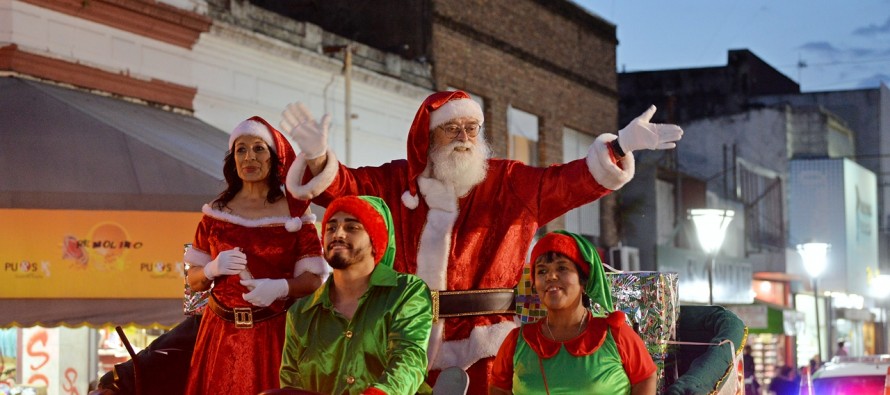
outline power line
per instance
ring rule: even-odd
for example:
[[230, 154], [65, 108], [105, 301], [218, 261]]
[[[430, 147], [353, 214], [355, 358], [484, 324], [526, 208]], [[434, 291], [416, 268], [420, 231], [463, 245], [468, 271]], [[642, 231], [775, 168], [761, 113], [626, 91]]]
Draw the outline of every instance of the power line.
[[[816, 63], [812, 63], [804, 61], [807, 66], [834, 66], [854, 64], [873, 63], [886, 62], [890, 62], [890, 57], [886, 58], [882, 58], [866, 59], [858, 60], [836, 61], [824, 62]], [[782, 68], [796, 68], [800, 67], [800, 61], [794, 64], [779, 66]]]

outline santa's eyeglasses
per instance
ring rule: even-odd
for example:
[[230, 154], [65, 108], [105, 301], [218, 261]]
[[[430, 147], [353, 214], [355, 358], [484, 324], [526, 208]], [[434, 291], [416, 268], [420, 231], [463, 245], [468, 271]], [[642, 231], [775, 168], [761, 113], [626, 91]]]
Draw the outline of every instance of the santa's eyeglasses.
[[476, 123], [472, 123], [461, 126], [462, 125], [451, 123], [442, 125], [438, 127], [442, 129], [447, 137], [452, 139], [458, 136], [462, 130], [463, 131], [466, 132], [467, 136], [471, 138], [475, 137], [479, 134], [482, 129], [482, 125]]

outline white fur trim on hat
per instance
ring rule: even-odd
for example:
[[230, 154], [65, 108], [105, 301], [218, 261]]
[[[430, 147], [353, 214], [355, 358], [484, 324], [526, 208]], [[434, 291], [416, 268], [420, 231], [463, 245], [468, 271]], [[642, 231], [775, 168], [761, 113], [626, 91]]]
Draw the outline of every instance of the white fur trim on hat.
[[480, 105], [474, 100], [466, 98], [450, 100], [434, 111], [430, 113], [430, 122], [429, 131], [455, 118], [468, 117], [472, 117], [478, 120], [480, 124], [484, 123], [484, 116]]
[[230, 135], [228, 143], [228, 148], [231, 150], [237, 138], [247, 135], [259, 137], [274, 151], [276, 146], [272, 136], [266, 125], [254, 120], [245, 120], [237, 125]]
[[316, 175], [305, 184], [301, 184], [305, 173], [307, 164], [305, 155], [301, 153], [296, 159], [289, 169], [286, 176], [285, 181], [286, 188], [292, 196], [298, 199], [310, 200], [318, 196], [328, 188], [333, 182], [337, 176], [340, 164], [337, 158], [331, 150], [326, 151], [327, 158], [325, 166], [320, 173]]
[[635, 161], [632, 153], [628, 152], [624, 157], [619, 160], [621, 167], [617, 163], [613, 162], [607, 144], [613, 140], [617, 139], [616, 135], [607, 133], [599, 136], [590, 146], [586, 160], [589, 171], [597, 182], [604, 187], [613, 191], [618, 189], [631, 180], [635, 173]]

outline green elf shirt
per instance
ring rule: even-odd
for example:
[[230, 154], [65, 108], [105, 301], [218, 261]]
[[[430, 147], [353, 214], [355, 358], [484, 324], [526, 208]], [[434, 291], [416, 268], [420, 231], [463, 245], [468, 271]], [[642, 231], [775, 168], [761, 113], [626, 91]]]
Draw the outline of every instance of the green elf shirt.
[[588, 324], [584, 331], [574, 338], [564, 342], [557, 342], [542, 335], [543, 320], [516, 329], [510, 333], [498, 352], [491, 377], [491, 385], [518, 394], [559, 394], [630, 394], [631, 385], [645, 380], [656, 371], [656, 367], [639, 336], [624, 321], [624, 313], [614, 311], [608, 318], [594, 317], [588, 311]]
[[361, 299], [354, 315], [350, 321], [335, 310], [329, 296], [332, 277], [313, 294], [299, 300], [288, 310], [285, 342], [280, 373], [281, 388], [305, 389], [326, 394], [414, 394], [423, 383], [427, 369], [427, 347], [432, 321], [431, 299], [429, 289], [423, 281], [413, 275], [397, 273], [387, 265], [378, 264], [371, 275], [369, 287]]

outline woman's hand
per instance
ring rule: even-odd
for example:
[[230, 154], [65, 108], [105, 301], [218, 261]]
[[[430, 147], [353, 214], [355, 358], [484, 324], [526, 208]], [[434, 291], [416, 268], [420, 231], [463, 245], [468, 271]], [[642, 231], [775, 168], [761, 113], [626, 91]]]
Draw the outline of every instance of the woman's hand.
[[240, 283], [252, 291], [242, 295], [245, 301], [259, 307], [267, 307], [276, 300], [287, 296], [289, 292], [289, 285], [287, 279], [271, 279], [266, 278], [262, 279], [255, 279], [241, 280]]
[[206, 278], [210, 280], [223, 275], [236, 275], [246, 268], [246, 255], [238, 248], [236, 248], [231, 250], [221, 251], [214, 260], [205, 265], [203, 270]]

